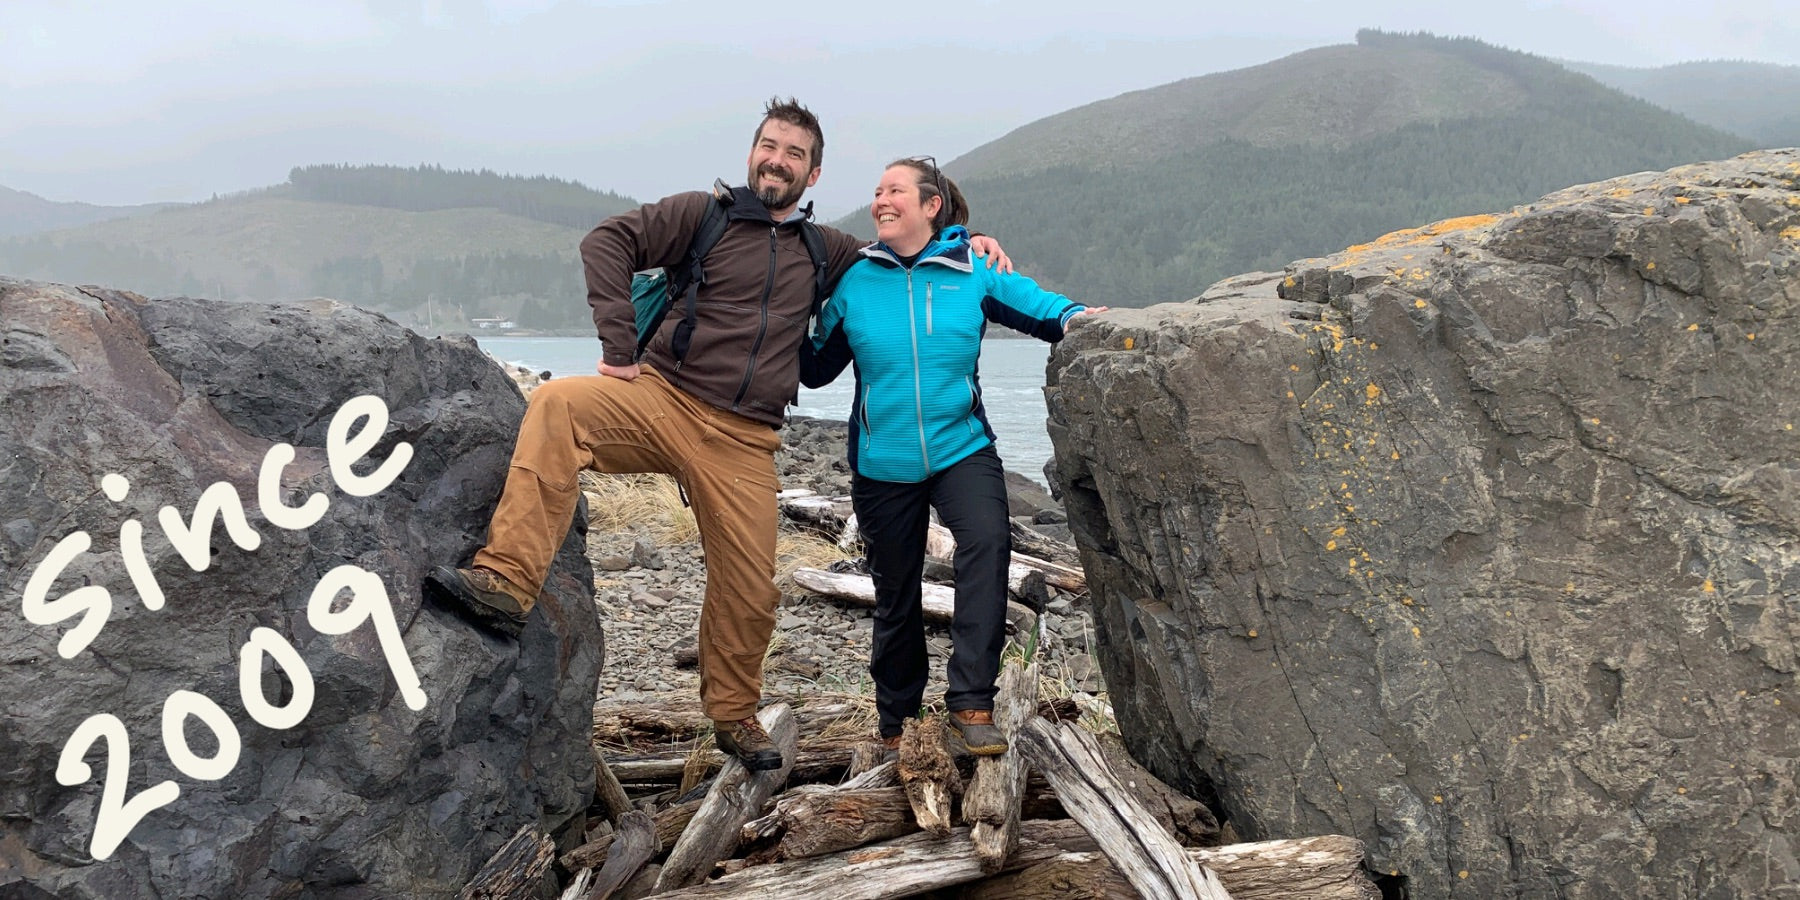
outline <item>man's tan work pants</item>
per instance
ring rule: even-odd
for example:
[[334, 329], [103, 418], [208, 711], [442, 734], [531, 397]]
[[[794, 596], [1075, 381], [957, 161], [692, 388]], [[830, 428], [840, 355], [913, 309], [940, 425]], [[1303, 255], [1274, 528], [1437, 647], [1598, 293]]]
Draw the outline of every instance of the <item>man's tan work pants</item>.
[[754, 715], [760, 698], [763, 657], [772, 634], [780, 595], [774, 584], [778, 484], [773, 458], [782, 441], [772, 426], [702, 403], [647, 367], [632, 382], [601, 375], [558, 378], [535, 388], [521, 427], [502, 496], [491, 521], [487, 546], [477, 553], [473, 562], [535, 592], [545, 581], [552, 559], [566, 536], [579, 495], [578, 474], [583, 468], [617, 474], [654, 472], [674, 475], [685, 490], [698, 525], [706, 558], [706, 585], [698, 638], [702, 705], [709, 718], [734, 721]]

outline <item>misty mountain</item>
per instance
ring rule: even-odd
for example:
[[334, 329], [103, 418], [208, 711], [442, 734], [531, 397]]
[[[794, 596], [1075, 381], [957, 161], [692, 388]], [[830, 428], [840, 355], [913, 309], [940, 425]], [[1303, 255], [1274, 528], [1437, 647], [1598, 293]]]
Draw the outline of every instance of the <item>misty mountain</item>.
[[[975, 226], [998, 237], [1022, 271], [1079, 301], [1134, 306], [1193, 297], [1218, 278], [1323, 254], [1400, 229], [1458, 215], [1505, 210], [1571, 184], [1733, 155], [1751, 148], [1751, 141], [1682, 118], [1547, 60], [1467, 39], [1363, 31], [1355, 44], [1316, 48], [1259, 66], [1193, 78], [1087, 105], [1029, 124], [946, 165], [968, 196]], [[869, 232], [866, 208], [841, 220], [852, 231]]]
[[[1475, 41], [1364, 31], [1355, 44], [1317, 48], [1259, 66], [1188, 79], [1079, 107], [1026, 125], [947, 164], [970, 198], [976, 227], [999, 237], [1024, 272], [1083, 302], [1134, 305], [1193, 297], [1218, 278], [1281, 265], [1446, 217], [1503, 210], [1572, 184], [1734, 155], [1753, 142], [1695, 122], [1544, 59]], [[587, 228], [638, 201], [561, 179], [450, 171], [428, 166], [301, 166], [280, 186], [144, 215], [0, 240], [0, 271], [24, 277], [125, 286], [150, 295], [183, 293], [254, 299], [330, 296], [389, 313], [407, 324], [455, 328], [476, 316], [510, 316], [529, 328], [584, 328], [587, 315], [575, 246]], [[840, 222], [851, 233], [872, 233], [865, 209]]]
[[296, 167], [285, 185], [195, 204], [170, 207], [149, 215], [0, 240], [0, 271], [26, 278], [123, 286], [150, 295], [184, 294], [260, 300], [329, 296], [388, 313], [410, 325], [464, 328], [472, 317], [512, 317], [523, 325], [546, 328], [575, 326], [587, 321], [582, 275], [575, 253], [580, 238], [598, 221], [637, 205], [637, 200], [559, 179], [444, 170], [440, 167], [344, 166]]
[[1566, 61], [1562, 64], [1628, 94], [1689, 117], [1694, 121], [1747, 137], [1760, 148], [1800, 147], [1800, 66], [1736, 61], [1710, 61], [1690, 62], [1656, 68], [1638, 68]]
[[134, 206], [103, 206], [84, 203], [51, 201], [37, 195], [0, 186], [0, 238], [78, 226], [106, 220], [145, 214], [167, 207], [172, 204], [154, 204]]

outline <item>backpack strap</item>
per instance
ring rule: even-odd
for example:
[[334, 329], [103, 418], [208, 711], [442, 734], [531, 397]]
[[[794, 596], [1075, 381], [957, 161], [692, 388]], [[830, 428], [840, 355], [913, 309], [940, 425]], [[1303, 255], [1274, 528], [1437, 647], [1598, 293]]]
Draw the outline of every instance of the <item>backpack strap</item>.
[[[723, 235], [729, 220], [728, 212], [734, 201], [733, 191], [722, 182], [716, 179], [712, 193], [714, 202], [708, 203], [682, 263], [670, 269], [669, 296], [683, 298], [684, 315], [671, 340], [671, 351], [679, 366], [685, 360], [697, 319], [696, 297], [699, 286], [706, 282], [703, 261]], [[667, 309], [640, 335], [636, 355], [641, 358], [667, 313]]]
[[807, 334], [809, 338], [815, 337], [818, 322], [827, 292], [828, 260], [825, 242], [822, 234], [809, 216], [800, 223], [800, 235], [815, 268], [815, 279], [814, 294], [807, 326]]

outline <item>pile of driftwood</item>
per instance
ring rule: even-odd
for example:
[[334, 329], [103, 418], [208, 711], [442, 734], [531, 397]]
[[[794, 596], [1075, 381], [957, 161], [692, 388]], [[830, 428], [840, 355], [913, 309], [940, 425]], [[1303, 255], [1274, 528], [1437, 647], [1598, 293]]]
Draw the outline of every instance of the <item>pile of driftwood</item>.
[[[1380, 893], [1364, 874], [1361, 842], [1338, 836], [1220, 846], [1220, 827], [1204, 805], [1175, 791], [1133, 762], [1115, 737], [1091, 735], [1072, 721], [1081, 711], [1070, 701], [1039, 701], [1037, 664], [1014, 657], [1002, 670], [994, 716], [1013, 748], [999, 757], [970, 758], [936, 715], [909, 722], [897, 753], [874, 741], [868, 706], [825, 697], [770, 705], [757, 716], [783, 752], [783, 768], [756, 774], [712, 748], [708, 723], [697, 710], [602, 706], [596, 716], [598, 791], [598, 821], [579, 847], [559, 849], [529, 825], [495, 855], [463, 893], [468, 898], [547, 897], [548, 884], [562, 884], [562, 900], [647, 897], [866, 898], [1238, 898], [1310, 897], [1331, 900], [1378, 900]], [[1051, 575], [1077, 591], [1081, 571], [1047, 556], [1073, 556], [1028, 533], [1014, 545], [1041, 550], [1015, 566], [1013, 626], [1029, 631]], [[795, 578], [810, 590], [874, 602], [865, 575], [818, 572]], [[795, 501], [816, 510], [818, 529], [854, 527], [832, 501], [787, 497], [783, 507], [796, 519]], [[947, 560], [951, 547], [938, 542], [929, 555]]]

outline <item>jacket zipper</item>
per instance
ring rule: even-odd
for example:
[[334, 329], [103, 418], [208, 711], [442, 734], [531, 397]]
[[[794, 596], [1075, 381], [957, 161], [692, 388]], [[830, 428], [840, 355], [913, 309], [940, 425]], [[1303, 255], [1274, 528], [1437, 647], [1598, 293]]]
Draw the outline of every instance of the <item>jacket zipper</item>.
[[926, 332], [928, 336], [934, 334], [933, 323], [933, 283], [928, 280], [926, 295]]
[[758, 333], [753, 343], [741, 385], [733, 401], [731, 412], [739, 412], [741, 404], [748, 392], [754, 377], [757, 357], [767, 331], [769, 306], [776, 271], [778, 246], [777, 241], [778, 228], [772, 227], [770, 231], [770, 245], [769, 267], [760, 306], [760, 320]]
[[911, 339], [912, 359], [914, 374], [915, 398], [915, 412], [921, 448], [921, 459], [923, 466], [923, 474], [928, 476], [931, 471], [929, 448], [924, 419], [922, 388], [921, 363], [918, 338], [916, 307], [912, 279], [912, 269], [907, 269], [907, 279], [909, 318], [909, 335]]

